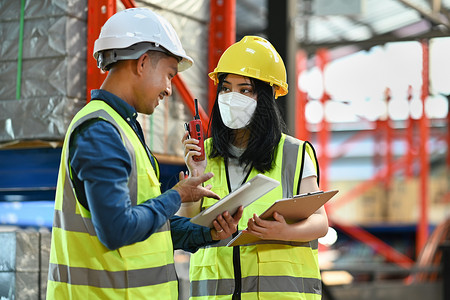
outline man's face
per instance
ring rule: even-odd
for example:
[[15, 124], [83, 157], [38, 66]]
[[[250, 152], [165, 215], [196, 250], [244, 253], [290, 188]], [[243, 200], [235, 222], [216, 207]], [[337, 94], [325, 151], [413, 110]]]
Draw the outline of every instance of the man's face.
[[144, 67], [144, 76], [143, 76], [141, 93], [139, 96], [139, 100], [136, 104], [136, 110], [141, 113], [148, 114], [152, 114], [159, 103], [159, 101], [172, 94], [172, 90], [171, 81], [177, 73], [178, 67], [178, 62], [176, 58], [167, 55], [159, 56], [149, 56], [149, 59]]

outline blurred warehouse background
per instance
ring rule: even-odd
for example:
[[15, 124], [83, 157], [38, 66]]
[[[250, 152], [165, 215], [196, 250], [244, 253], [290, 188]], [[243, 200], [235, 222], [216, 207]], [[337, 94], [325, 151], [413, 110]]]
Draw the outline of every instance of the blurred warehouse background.
[[[450, 0], [144, 0], [0, 0], [0, 299], [45, 299], [45, 292], [56, 180], [63, 137], [71, 118], [89, 100], [90, 90], [99, 87], [105, 76], [97, 68], [92, 54], [93, 44], [104, 22], [116, 11], [131, 7], [149, 7], [164, 16], [173, 24], [187, 52], [195, 61], [194, 66], [173, 80], [174, 94], [162, 102], [152, 116], [139, 116], [148, 143], [160, 162], [162, 187], [164, 191], [176, 183], [178, 170], [185, 170], [180, 141], [184, 132], [183, 123], [192, 118], [194, 97], [200, 100], [204, 125], [214, 100], [214, 87], [207, 76], [224, 50], [245, 35], [259, 35], [269, 39], [284, 59], [288, 72], [289, 94], [278, 101], [290, 134], [315, 144], [321, 168], [321, 189], [340, 189], [335, 199], [326, 206], [330, 221], [329, 235], [320, 241], [320, 259], [324, 284], [324, 299], [424, 299], [450, 299], [450, 151], [449, 110], [450, 88]], [[189, 286], [187, 275], [188, 253], [176, 252], [180, 282], [180, 298], [185, 300]]]

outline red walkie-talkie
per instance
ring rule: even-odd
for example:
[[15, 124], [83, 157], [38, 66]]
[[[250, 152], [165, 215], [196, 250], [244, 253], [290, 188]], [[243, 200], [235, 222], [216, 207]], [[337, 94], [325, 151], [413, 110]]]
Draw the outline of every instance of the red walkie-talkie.
[[201, 148], [200, 153], [201, 151], [201, 156], [193, 156], [193, 160], [196, 161], [201, 161], [205, 159], [204, 144], [204, 138], [202, 124], [199, 116], [198, 109], [198, 100], [194, 98], [195, 106], [195, 113], [194, 120], [190, 121], [189, 123], [185, 123], [185, 128], [189, 133], [190, 137], [199, 140], [198, 146]]

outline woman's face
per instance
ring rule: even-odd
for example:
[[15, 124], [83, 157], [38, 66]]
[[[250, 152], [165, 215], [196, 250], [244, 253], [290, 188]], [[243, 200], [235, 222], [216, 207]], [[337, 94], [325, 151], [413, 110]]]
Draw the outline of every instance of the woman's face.
[[231, 92], [236, 92], [257, 100], [257, 96], [256, 92], [255, 92], [250, 79], [246, 77], [239, 75], [232, 74], [228, 74], [225, 78], [221, 89], [218, 94], [223, 94]]

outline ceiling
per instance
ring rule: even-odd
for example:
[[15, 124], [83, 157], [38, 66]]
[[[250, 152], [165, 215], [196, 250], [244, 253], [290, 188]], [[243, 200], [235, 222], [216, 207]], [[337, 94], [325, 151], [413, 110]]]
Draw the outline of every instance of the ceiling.
[[[335, 58], [350, 54], [360, 50], [369, 49], [374, 46], [396, 41], [408, 41], [428, 38], [450, 36], [450, 0], [296, 0], [296, 13], [292, 23], [295, 29], [295, 35], [298, 46], [311, 54], [321, 47], [329, 49], [331, 56]], [[264, 36], [268, 26], [268, 1], [278, 1], [276, 0], [236, 0], [236, 33], [238, 41], [242, 36], [249, 34], [258, 34]]]

